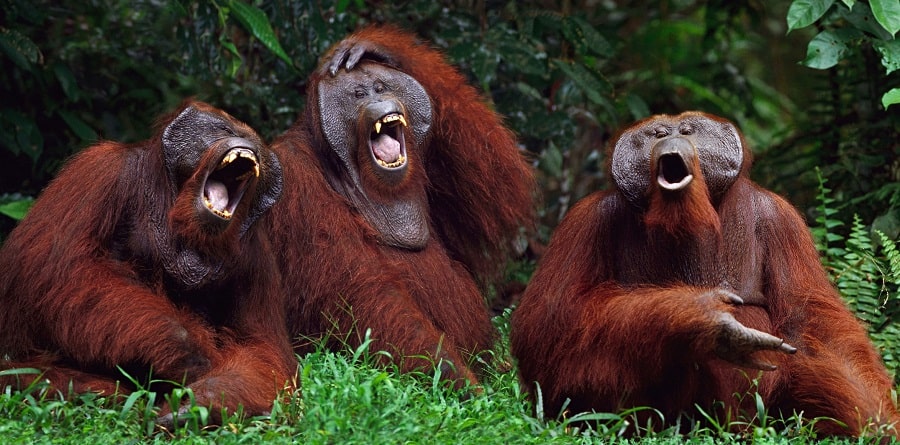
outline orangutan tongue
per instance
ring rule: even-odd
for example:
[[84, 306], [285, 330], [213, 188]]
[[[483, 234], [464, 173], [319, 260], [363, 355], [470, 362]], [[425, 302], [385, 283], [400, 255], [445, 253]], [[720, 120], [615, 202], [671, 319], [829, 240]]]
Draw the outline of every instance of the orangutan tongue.
[[395, 162], [401, 156], [400, 142], [386, 134], [382, 134], [370, 142], [372, 149], [376, 157], [383, 161], [388, 163]]
[[205, 194], [208, 201], [210, 202], [214, 209], [221, 210], [225, 209], [227, 206], [229, 201], [228, 190], [224, 183], [214, 180], [207, 180], [205, 190]]

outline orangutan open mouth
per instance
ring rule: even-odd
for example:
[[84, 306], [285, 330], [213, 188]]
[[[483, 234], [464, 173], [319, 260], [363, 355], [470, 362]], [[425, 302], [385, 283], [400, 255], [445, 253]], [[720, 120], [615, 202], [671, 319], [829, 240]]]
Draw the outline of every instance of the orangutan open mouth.
[[222, 158], [215, 170], [207, 176], [203, 189], [203, 202], [207, 209], [213, 214], [225, 220], [230, 220], [245, 192], [255, 178], [259, 177], [260, 171], [259, 164], [256, 156], [252, 150], [242, 147], [236, 147], [229, 150]]
[[693, 178], [688, 165], [680, 153], [676, 152], [671, 152], [660, 155], [658, 161], [658, 172], [657, 181], [660, 186], [668, 190], [679, 190], [687, 186], [691, 182]]
[[388, 169], [394, 169], [399, 168], [405, 165], [407, 161], [405, 147], [405, 140], [403, 134], [403, 128], [408, 125], [403, 115], [398, 113], [390, 113], [375, 121], [374, 126], [374, 130], [370, 136], [369, 145], [372, 155], [379, 166]]

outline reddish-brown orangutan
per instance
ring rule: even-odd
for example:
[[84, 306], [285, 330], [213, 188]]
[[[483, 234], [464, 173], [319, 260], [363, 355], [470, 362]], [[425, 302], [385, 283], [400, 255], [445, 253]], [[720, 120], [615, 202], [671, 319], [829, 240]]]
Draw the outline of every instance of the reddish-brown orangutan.
[[301, 340], [324, 338], [333, 347], [360, 346], [369, 330], [373, 342], [370, 349], [387, 351], [403, 371], [432, 369], [439, 364], [443, 376], [458, 385], [478, 382], [469, 365], [473, 354], [491, 348], [494, 336], [486, 303], [478, 285], [488, 286], [500, 275], [522, 229], [530, 226], [533, 213], [533, 177], [511, 133], [473, 87], [437, 52], [407, 33], [391, 27], [372, 27], [357, 32], [333, 47], [309, 81], [307, 108], [296, 124], [272, 144], [286, 171], [284, 200], [270, 213], [272, 238], [280, 240], [278, 251], [286, 288], [289, 331]]
[[[797, 412], [807, 419], [827, 417], [814, 425], [821, 434], [869, 434], [900, 420], [891, 397], [892, 382], [862, 326], [847, 309], [822, 268], [807, 227], [798, 212], [783, 199], [753, 183], [748, 176], [752, 156], [736, 127], [723, 119], [696, 111], [674, 116], [658, 115], [636, 123], [619, 136], [608, 153], [611, 188], [583, 199], [572, 209], [557, 229], [512, 319], [511, 343], [523, 383], [534, 392], [539, 384], [545, 412], [556, 414], [566, 405], [570, 414], [592, 410], [608, 412], [637, 407], [656, 407], [671, 425], [682, 413], [701, 420], [695, 407], [733, 419], [742, 412], [755, 414], [754, 398], [746, 394], [757, 391], [769, 412], [790, 416]], [[725, 403], [721, 411], [714, 410], [714, 401]]]
[[[279, 391], [291, 382], [297, 365], [283, 321], [284, 311], [279, 277], [268, 236], [256, 220], [274, 204], [283, 189], [280, 163], [251, 128], [206, 103], [192, 102], [162, 122], [161, 129], [151, 140], [131, 145], [109, 142], [98, 143], [75, 156], [41, 195], [25, 219], [14, 229], [0, 251], [0, 357], [4, 368], [38, 367], [53, 388], [67, 394], [70, 387], [76, 392], [127, 393], [134, 388], [119, 368], [147, 388], [165, 390], [170, 385], [151, 385], [149, 379], [163, 379], [191, 387], [199, 404], [213, 407], [213, 415], [242, 406], [245, 413], [256, 414], [269, 410]], [[17, 382], [8, 377], [2, 384], [28, 385], [34, 378]]]

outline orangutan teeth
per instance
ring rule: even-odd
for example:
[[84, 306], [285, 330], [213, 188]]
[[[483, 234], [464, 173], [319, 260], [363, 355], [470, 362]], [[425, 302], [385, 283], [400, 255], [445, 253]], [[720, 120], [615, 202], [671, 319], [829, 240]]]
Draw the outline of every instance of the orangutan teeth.
[[227, 220], [233, 216], [232, 212], [225, 210], [219, 210], [215, 208], [213, 204], [208, 198], [204, 197], [204, 203], [208, 210], [220, 217]]
[[406, 159], [403, 155], [400, 155], [396, 161], [389, 163], [384, 161], [380, 159], [376, 159], [379, 165], [386, 168], [395, 168], [401, 166], [405, 163]]
[[223, 168], [230, 164], [235, 160], [237, 159], [238, 155], [238, 151], [234, 150], [228, 153], [221, 161], [219, 165], [219, 168]]
[[390, 123], [399, 121], [400, 124], [404, 126], [408, 126], [407, 122], [404, 116], [396, 113], [385, 116], [374, 123], [374, 129], [376, 134], [380, 134], [382, 126]]
[[245, 149], [237, 148], [230, 151], [224, 156], [217, 169], [221, 169], [229, 165], [240, 157], [241, 158], [247, 159], [254, 164], [254, 171], [256, 176], [259, 177], [259, 168], [258, 161], [255, 155], [252, 151]]

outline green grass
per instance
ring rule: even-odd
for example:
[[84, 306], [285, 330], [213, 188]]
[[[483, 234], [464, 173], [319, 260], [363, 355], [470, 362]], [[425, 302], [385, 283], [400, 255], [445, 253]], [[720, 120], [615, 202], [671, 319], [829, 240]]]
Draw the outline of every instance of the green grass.
[[[483, 393], [469, 395], [447, 388], [437, 376], [422, 374], [400, 374], [393, 370], [373, 365], [375, 355], [363, 347], [355, 351], [335, 352], [320, 350], [301, 358], [302, 395], [293, 395], [283, 403], [276, 403], [271, 417], [242, 419], [232, 415], [220, 428], [201, 427], [205, 409], [197, 407], [192, 411], [193, 421], [172, 433], [154, 428], [153, 394], [138, 392], [125, 400], [116, 402], [92, 395], [82, 395], [69, 402], [42, 393], [39, 388], [21, 392], [6, 390], [0, 397], [0, 444], [74, 443], [95, 444], [155, 443], [191, 444], [196, 443], [236, 444], [243, 443], [360, 444], [533, 444], [630, 443], [664, 444], [675, 443], [806, 443], [815, 441], [808, 423], [765, 419], [762, 426], [742, 435], [729, 433], [725, 425], [698, 427], [687, 437], [668, 430], [654, 433], [646, 432], [638, 439], [627, 439], [619, 436], [627, 415], [592, 414], [587, 418], [599, 420], [596, 430], [580, 428], [572, 421], [586, 417], [563, 420], [538, 418], [509, 366], [491, 366], [483, 382]], [[508, 361], [507, 346], [504, 340], [495, 351], [500, 364]], [[865, 439], [830, 440], [834, 443], [866, 443]], [[498, 323], [504, 332], [507, 317], [498, 317]]]

